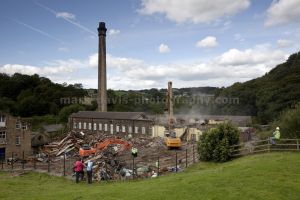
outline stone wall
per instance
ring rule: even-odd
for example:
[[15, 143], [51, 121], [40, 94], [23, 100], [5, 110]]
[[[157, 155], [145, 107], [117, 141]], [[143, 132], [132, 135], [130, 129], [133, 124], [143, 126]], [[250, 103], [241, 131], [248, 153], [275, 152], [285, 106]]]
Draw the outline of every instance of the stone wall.
[[32, 154], [31, 145], [31, 136], [30, 125], [25, 121], [20, 118], [17, 118], [7, 114], [0, 114], [0, 115], [5, 116], [5, 120], [4, 127], [2, 123], [2, 126], [0, 128], [0, 132], [5, 132], [5, 138], [1, 138], [0, 145], [0, 152], [4, 152], [5, 150], [5, 159], [10, 158], [12, 157], [12, 153], [15, 158], [22, 158], [23, 154], [23, 150], [24, 152], [24, 156], [26, 157]]

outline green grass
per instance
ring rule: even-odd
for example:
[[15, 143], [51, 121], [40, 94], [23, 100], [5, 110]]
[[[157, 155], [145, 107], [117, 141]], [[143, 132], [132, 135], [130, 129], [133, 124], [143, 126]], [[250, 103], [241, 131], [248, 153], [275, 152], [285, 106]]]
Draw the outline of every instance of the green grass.
[[154, 179], [149, 179], [141, 181], [128, 181], [116, 183], [96, 183], [89, 185], [84, 183], [76, 184], [72, 181], [61, 178], [49, 176], [44, 174], [32, 173], [17, 177], [13, 177], [8, 173], [0, 173], [0, 199], [18, 200], [19, 199], [41, 200], [84, 199], [128, 199], [132, 200], [139, 199], [161, 199], [184, 200], [189, 199], [222, 200], [226, 199], [247, 200], [253, 199], [272, 200], [282, 199], [287, 200], [300, 200], [300, 153], [270, 153], [245, 157], [229, 162], [221, 164], [209, 163], [203, 163], [195, 165], [184, 172], [170, 175]]

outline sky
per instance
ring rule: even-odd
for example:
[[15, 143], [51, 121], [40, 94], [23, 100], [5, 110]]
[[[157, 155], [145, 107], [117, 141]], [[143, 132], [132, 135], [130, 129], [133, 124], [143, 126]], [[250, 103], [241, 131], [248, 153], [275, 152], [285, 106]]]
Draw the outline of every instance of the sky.
[[98, 40], [97, 29], [99, 22], [105, 22], [107, 29], [106, 43], [107, 51], [107, 88], [121, 90], [131, 90], [157, 88], [167, 88], [167, 81], [173, 81], [174, 88], [191, 87], [214, 86], [218, 87], [229, 86], [236, 82], [244, 82], [263, 75], [279, 64], [285, 61], [291, 54], [300, 51], [300, 0], [162, 0], [28, 0], [0, 0], [0, 73], [6, 73], [11, 75], [17, 72], [31, 75], [35, 73], [48, 78], [57, 83], [82, 83], [85, 88], [97, 88], [97, 62]]

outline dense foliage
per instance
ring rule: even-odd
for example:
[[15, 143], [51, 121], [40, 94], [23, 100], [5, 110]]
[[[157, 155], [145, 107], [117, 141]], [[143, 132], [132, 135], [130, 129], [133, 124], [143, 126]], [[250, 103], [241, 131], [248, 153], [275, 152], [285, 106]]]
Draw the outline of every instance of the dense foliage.
[[239, 143], [239, 133], [238, 129], [231, 124], [229, 123], [224, 123], [219, 125], [215, 128], [209, 129], [208, 131], [204, 132], [200, 139], [198, 143], [198, 150], [200, 157], [201, 160], [206, 161], [224, 162], [230, 159], [230, 146], [235, 145]]
[[77, 104], [73, 104], [68, 106], [67, 106], [61, 109], [58, 116], [59, 116], [59, 120], [62, 122], [66, 122], [68, 121], [68, 117], [73, 113], [77, 113], [76, 112], [85, 110], [85, 108], [81, 105]]
[[283, 138], [300, 138], [300, 104], [298, 103], [293, 109], [289, 109], [283, 112], [280, 117], [279, 120], [274, 123], [273, 124], [274, 128], [276, 126], [279, 126], [281, 130], [280, 130], [282, 139]]
[[75, 98], [79, 98], [85, 96], [85, 92], [81, 84], [68, 85], [66, 84], [59, 84], [51, 82], [49, 79], [36, 75], [24, 75], [17, 73], [11, 76], [2, 73], [0, 76], [0, 110], [12, 113], [12, 114], [24, 117], [39, 116], [50, 114], [51, 115], [57, 115], [62, 108], [67, 105], [61, 103], [61, 98], [70, 97]]

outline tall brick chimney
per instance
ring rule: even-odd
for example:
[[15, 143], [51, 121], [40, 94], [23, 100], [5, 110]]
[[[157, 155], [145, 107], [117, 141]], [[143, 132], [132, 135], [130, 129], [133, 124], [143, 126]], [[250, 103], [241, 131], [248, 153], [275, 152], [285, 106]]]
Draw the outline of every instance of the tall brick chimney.
[[98, 111], [103, 112], [107, 112], [107, 89], [106, 70], [106, 32], [107, 30], [104, 22], [99, 22], [98, 33], [99, 40], [98, 53]]

